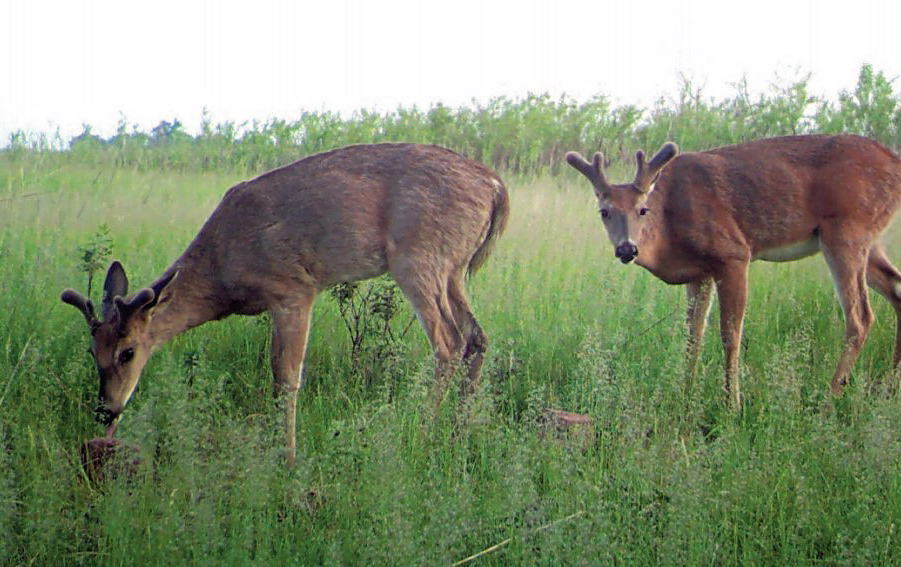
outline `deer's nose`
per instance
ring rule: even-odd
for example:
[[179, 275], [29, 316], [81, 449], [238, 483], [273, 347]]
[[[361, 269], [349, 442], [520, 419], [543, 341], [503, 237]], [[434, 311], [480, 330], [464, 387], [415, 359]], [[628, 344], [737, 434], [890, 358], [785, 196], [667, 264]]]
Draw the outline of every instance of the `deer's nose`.
[[620, 259], [622, 263], [628, 263], [636, 257], [638, 253], [637, 247], [634, 243], [627, 241], [616, 247], [615, 252], [615, 256]]

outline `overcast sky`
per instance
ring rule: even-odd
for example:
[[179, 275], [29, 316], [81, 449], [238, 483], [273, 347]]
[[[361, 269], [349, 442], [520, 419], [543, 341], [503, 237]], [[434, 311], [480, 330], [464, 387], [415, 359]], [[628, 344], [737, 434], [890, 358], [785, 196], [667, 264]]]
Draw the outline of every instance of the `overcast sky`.
[[250, 1], [12, 0], [4, 4], [0, 25], [4, 47], [0, 73], [0, 145], [6, 145], [10, 131], [60, 132], [66, 140], [88, 122], [99, 135], [110, 136], [121, 116], [147, 130], [162, 120], [179, 119], [194, 132], [206, 107], [214, 122], [297, 118], [303, 110], [332, 110], [347, 115], [360, 107], [384, 111], [415, 104], [424, 109], [437, 102], [457, 106], [502, 95], [519, 98], [530, 92], [566, 93], [580, 101], [600, 92], [620, 104], [651, 105], [658, 97], [675, 95], [684, 75], [711, 97], [721, 98], [734, 92], [733, 84], [746, 76], [752, 92], [766, 91], [779, 76], [789, 80], [810, 73], [813, 94], [833, 96], [854, 86], [861, 65], [868, 62], [891, 78], [901, 76], [901, 0], [731, 2], [727, 0], [680, 1], [640, 0], [599, 1], [385, 0]]

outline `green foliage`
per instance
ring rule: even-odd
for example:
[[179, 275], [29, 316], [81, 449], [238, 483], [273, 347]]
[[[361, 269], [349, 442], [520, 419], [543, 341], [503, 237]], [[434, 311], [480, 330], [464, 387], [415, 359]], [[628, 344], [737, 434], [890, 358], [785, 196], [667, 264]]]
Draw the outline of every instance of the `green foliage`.
[[[246, 125], [204, 123], [197, 137], [171, 122], [152, 139], [122, 121], [113, 142], [86, 137], [70, 149], [22, 133], [0, 161], [0, 427], [0, 565], [449, 565], [488, 549], [470, 565], [901, 565], [901, 416], [891, 363], [895, 313], [874, 295], [875, 323], [842, 400], [833, 403], [825, 392], [841, 343], [841, 314], [822, 258], [752, 266], [741, 363], [745, 407], [737, 415], [724, 408], [720, 389], [723, 361], [713, 312], [693, 391], [683, 389], [684, 292], [613, 259], [584, 185], [566, 177], [550, 179], [564, 150], [603, 151], [617, 163], [678, 133], [694, 144], [712, 144], [821, 127], [816, 114], [827, 103], [811, 99], [802, 80], [753, 101], [742, 86], [733, 99], [714, 103], [686, 83], [675, 110], [662, 103], [648, 116], [631, 107], [613, 108], [602, 96], [583, 104], [537, 96], [469, 108], [400, 109], [386, 116], [357, 114], [354, 127], [333, 113], [306, 113], [299, 122]], [[116, 435], [140, 447], [137, 473], [91, 484], [82, 471], [78, 447], [102, 430], [91, 418], [98, 382], [82, 317], [58, 299], [113, 242], [134, 283], [151, 281], [184, 248], [228, 185], [274, 161], [348, 142], [347, 136], [437, 141], [537, 179], [511, 178], [511, 219], [491, 259], [468, 284], [474, 311], [490, 339], [481, 385], [465, 421], [448, 402], [430, 423], [423, 412], [432, 374], [432, 354], [407, 305], [387, 279], [322, 295], [315, 306], [298, 412], [298, 467], [284, 470], [282, 417], [271, 397], [267, 319], [232, 317], [182, 334], [152, 356]], [[541, 420], [547, 406], [587, 414], [593, 423], [581, 432], [559, 433]], [[886, 109], [877, 73], [853, 104]], [[889, 257], [901, 259], [898, 228], [884, 238]], [[78, 248], [95, 251], [81, 263], [71, 260]], [[886, 124], [871, 117], [853, 124]]]
[[[896, 397], [885, 397], [898, 378], [891, 370], [892, 312], [876, 299], [877, 319], [844, 400], [833, 405], [824, 395], [840, 342], [841, 323], [826, 269], [819, 258], [783, 265], [753, 266], [742, 363], [746, 408], [736, 416], [721, 404], [722, 357], [713, 313], [695, 390], [686, 397], [682, 390], [683, 294], [637, 269], [624, 268], [596, 244], [603, 237], [583, 189], [548, 181], [515, 184], [509, 228], [492, 258], [469, 284], [475, 312], [492, 341], [469, 419], [462, 425], [449, 402], [432, 423], [422, 422], [433, 362], [418, 325], [405, 335], [410, 310], [387, 278], [357, 287], [340, 286], [317, 300], [298, 413], [299, 467], [284, 471], [280, 411], [271, 399], [266, 318], [228, 318], [180, 336], [153, 356], [119, 427], [119, 438], [140, 446], [137, 473], [91, 484], [83, 474], [77, 447], [100, 431], [91, 415], [97, 373], [85, 351], [87, 332], [79, 314], [57, 300], [59, 290], [81, 277], [79, 266], [64, 261], [95, 222], [110, 191], [135, 215], [95, 233], [147, 265], [124, 258], [135, 281], [148, 281], [182, 249], [209, 208], [184, 206], [184, 186], [215, 199], [228, 182], [211, 173], [171, 173], [168, 185], [151, 171], [121, 180], [102, 171], [89, 217], [76, 221], [70, 213], [84, 197], [76, 192], [17, 199], [0, 235], [0, 325], [9, 330], [0, 345], [0, 563], [43, 565], [223, 564], [448, 565], [488, 549], [475, 563], [495, 565], [721, 565], [898, 564], [901, 558], [897, 527], [901, 522], [901, 416]], [[541, 417], [548, 406], [588, 414], [594, 422], [585, 432], [565, 435], [547, 427]], [[30, 173], [40, 189], [59, 180], [36, 169]], [[77, 168], [64, 174], [63, 185], [78, 186], [83, 178]], [[900, 254], [896, 230], [886, 242], [890, 256]], [[358, 324], [359, 348], [348, 337], [348, 322]], [[379, 348], [395, 348], [396, 356], [378, 358]], [[132, 206], [146, 199], [154, 187], [152, 206]]]
[[897, 148], [901, 140], [901, 111], [898, 107], [899, 100], [892, 87], [893, 80], [888, 80], [882, 72], [875, 73], [870, 65], [864, 65], [861, 69], [856, 89], [852, 92], [843, 91], [839, 96], [839, 106], [823, 105], [817, 117], [818, 128], [827, 133], [853, 132], [877, 139]]
[[[403, 297], [396, 283], [387, 276], [382, 276], [366, 282], [341, 283], [330, 289], [329, 293], [336, 302], [341, 319], [345, 325], [350, 343], [350, 371], [359, 376], [365, 385], [370, 386], [388, 373], [401, 371], [402, 356], [407, 353], [403, 340], [416, 318], [403, 306]], [[406, 312], [405, 323], [401, 324], [395, 317], [402, 312]]]
[[110, 236], [109, 226], [104, 223], [97, 230], [88, 242], [83, 246], [78, 247], [77, 252], [80, 271], [85, 272], [87, 276], [87, 289], [86, 296], [90, 297], [93, 279], [95, 273], [105, 269], [109, 263], [113, 248], [113, 242]]
[[531, 93], [521, 98], [500, 97], [455, 108], [438, 103], [425, 111], [415, 106], [382, 113], [361, 108], [347, 117], [328, 111], [304, 111], [296, 121], [274, 119], [267, 121], [213, 123], [205, 110], [196, 135], [189, 134], [180, 120], [162, 121], [146, 133], [121, 118], [115, 135], [106, 139], [94, 134], [90, 125], [67, 143], [55, 137], [14, 132], [2, 153], [19, 160], [35, 154], [51, 154], [54, 159], [99, 167], [113, 165], [132, 168], [189, 171], [229, 170], [243, 172], [257, 172], [283, 165], [304, 156], [349, 144], [397, 141], [440, 144], [504, 172], [526, 176], [557, 175], [563, 170], [565, 151], [604, 152], [607, 161], [631, 163], [636, 148], [652, 151], [668, 140], [676, 141], [684, 151], [695, 151], [763, 137], [811, 133], [855, 133], [877, 139], [892, 148], [901, 148], [901, 107], [891, 79], [864, 64], [853, 91], [841, 91], [835, 101], [809, 93], [809, 75], [777, 80], [767, 92], [752, 98], [746, 79], [736, 83], [734, 95], [718, 101], [706, 96], [703, 89], [684, 77], [674, 98], [662, 97], [648, 110], [629, 104], [616, 106], [600, 94], [580, 103], [565, 95], [555, 99], [548, 95]]

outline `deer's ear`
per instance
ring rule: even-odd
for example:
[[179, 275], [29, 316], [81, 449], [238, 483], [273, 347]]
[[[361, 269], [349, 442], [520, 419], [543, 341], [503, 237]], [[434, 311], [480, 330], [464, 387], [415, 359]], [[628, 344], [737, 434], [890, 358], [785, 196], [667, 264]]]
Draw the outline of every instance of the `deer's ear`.
[[128, 281], [125, 271], [121, 263], [117, 261], [113, 261], [108, 269], [104, 283], [104, 290], [101, 308], [101, 313], [104, 320], [106, 320], [115, 304], [113, 300], [117, 297], [124, 297], [127, 295]]

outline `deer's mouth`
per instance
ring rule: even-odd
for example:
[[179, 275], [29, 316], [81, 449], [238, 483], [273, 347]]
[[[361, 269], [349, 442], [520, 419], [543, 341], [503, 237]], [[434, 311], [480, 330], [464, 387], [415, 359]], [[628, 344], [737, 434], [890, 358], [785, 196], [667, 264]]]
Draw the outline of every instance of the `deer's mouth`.
[[106, 436], [111, 438], [118, 424], [118, 419], [120, 414], [114, 412], [99, 404], [95, 410], [95, 419], [100, 423], [106, 427]]

